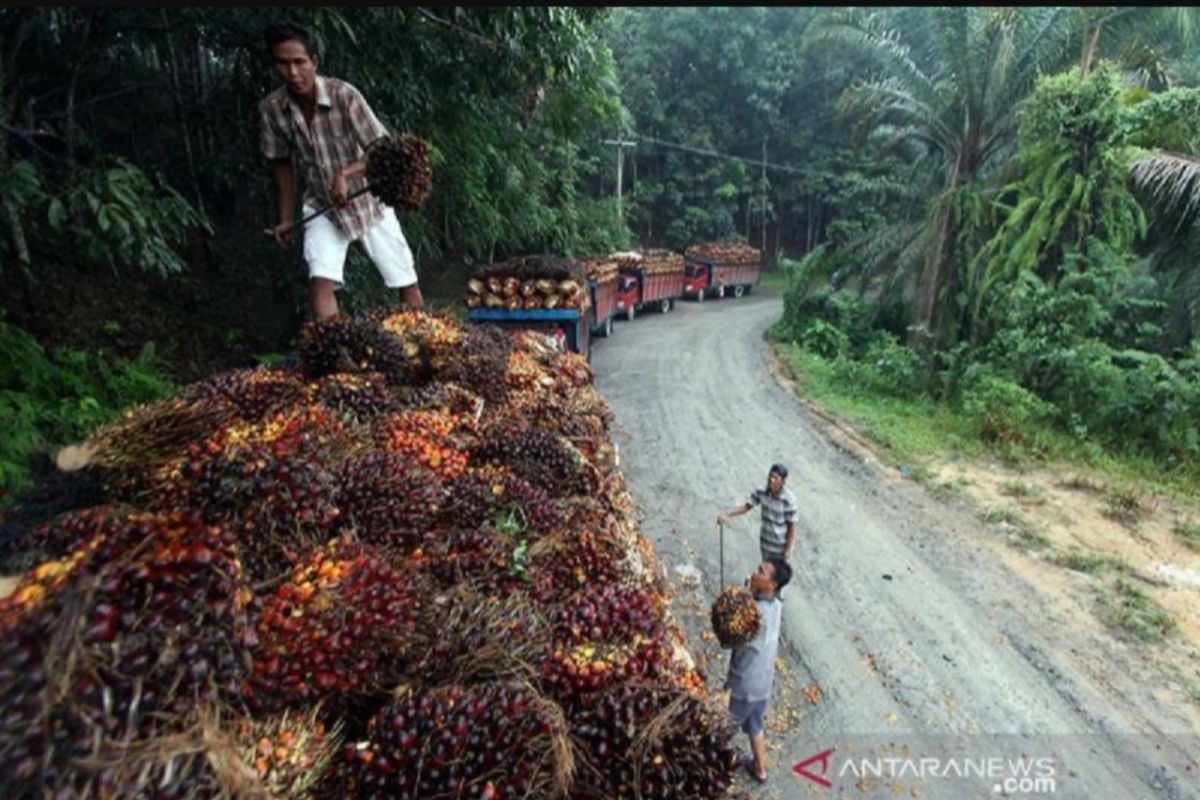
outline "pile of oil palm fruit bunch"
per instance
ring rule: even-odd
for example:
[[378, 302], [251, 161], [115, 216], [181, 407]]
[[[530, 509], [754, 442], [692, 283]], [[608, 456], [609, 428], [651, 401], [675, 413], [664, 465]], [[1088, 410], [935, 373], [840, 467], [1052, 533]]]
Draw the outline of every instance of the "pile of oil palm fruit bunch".
[[708, 262], [724, 264], [757, 264], [761, 262], [761, 250], [748, 245], [736, 243], [707, 243], [690, 246], [683, 253], [688, 258]]
[[682, 272], [684, 267], [684, 259], [682, 255], [674, 251], [665, 249], [648, 249], [643, 252], [643, 269], [647, 275], [676, 273]]
[[746, 589], [736, 586], [729, 586], [722, 590], [711, 607], [711, 620], [714, 632], [723, 648], [738, 647], [751, 641], [759, 634], [761, 626], [761, 615], [753, 597]]
[[684, 635], [669, 613], [664, 571], [639, 529], [610, 438], [611, 411], [594, 387], [591, 366], [538, 333], [463, 326], [448, 314], [379, 311], [309, 323], [300, 336], [298, 368], [231, 370], [185, 388], [172, 399], [133, 409], [83, 442], [78, 473], [99, 489], [66, 494], [57, 513], [24, 516], [7, 563], [29, 564], [13, 593], [0, 600], [0, 796], [207, 798], [700, 798], [725, 795], [736, 769], [732, 730], [688, 652]]
[[608, 260], [616, 262], [619, 272], [625, 274], [635, 274], [642, 272], [647, 275], [678, 273], [682, 272], [684, 267], [684, 257], [678, 252], [662, 248], [652, 248], [643, 250], [615, 252], [609, 255]]
[[368, 184], [375, 195], [386, 205], [406, 210], [417, 210], [424, 204], [431, 190], [432, 172], [428, 143], [420, 137], [406, 133], [381, 137], [368, 148], [366, 176]]
[[587, 287], [588, 274], [580, 263], [570, 259], [548, 256], [524, 256], [480, 267], [467, 281], [467, 290], [464, 301], [468, 308], [519, 310], [554, 309], [586, 309], [590, 302]]
[[618, 274], [618, 262], [614, 259], [609, 258], [605, 259], [586, 259], [582, 263], [589, 278], [599, 284], [615, 280]]

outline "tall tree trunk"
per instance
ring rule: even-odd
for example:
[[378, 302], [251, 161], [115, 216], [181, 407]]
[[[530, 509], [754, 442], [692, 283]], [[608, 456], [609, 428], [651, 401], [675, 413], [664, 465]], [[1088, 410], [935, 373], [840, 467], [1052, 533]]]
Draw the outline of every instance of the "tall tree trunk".
[[[14, 118], [18, 105], [18, 96], [14, 86], [10, 89], [10, 74], [15, 71], [17, 57], [31, 29], [37, 14], [44, 13], [35, 9], [9, 30], [0, 32], [0, 124], [7, 125]], [[12, 200], [6, 197], [0, 205], [0, 212], [14, 251], [19, 270], [23, 297], [27, 307], [33, 308], [35, 279], [30, 268], [31, 260], [27, 239], [19, 212]], [[7, 135], [0, 135], [0, 175], [7, 175], [11, 167], [11, 160]]]
[[918, 319], [925, 325], [931, 337], [932, 350], [936, 352], [941, 347], [942, 329], [944, 323], [943, 304], [939, 301], [947, 282], [948, 275], [952, 268], [956, 222], [952, 195], [944, 204], [938, 215], [936, 226], [935, 246], [932, 251], [924, 276], [918, 291], [919, 305]]
[[1102, 27], [1102, 23], [1098, 21], [1084, 30], [1080, 67], [1080, 81], [1087, 78], [1094, 63]]
[[162, 13], [163, 25], [166, 30], [165, 35], [173, 87], [173, 96], [191, 182], [198, 209], [201, 215], [207, 217], [196, 166], [191, 134], [188, 123], [185, 104], [180, 96], [183, 87], [181, 69], [170, 27], [167, 9], [163, 8]]

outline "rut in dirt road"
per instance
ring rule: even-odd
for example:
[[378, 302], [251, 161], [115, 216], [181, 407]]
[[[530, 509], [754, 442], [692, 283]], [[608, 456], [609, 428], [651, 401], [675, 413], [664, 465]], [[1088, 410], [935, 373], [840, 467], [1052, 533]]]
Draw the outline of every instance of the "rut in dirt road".
[[[974, 798], [1052, 796], [1058, 798], [1197, 798], [1197, 736], [1167, 710], [1146, 705], [1133, 672], [1124, 675], [1130, 685], [1098, 686], [1075, 668], [1068, 653], [1086, 658], [1097, 645], [1062, 626], [1028, 586], [970, 543], [972, 518], [934, 504], [912, 482], [892, 483], [825, 440], [792, 394], [773, 379], [763, 332], [781, 313], [779, 296], [760, 292], [739, 300], [679, 304], [669, 314], [649, 313], [619, 327], [592, 352], [598, 386], [614, 408], [624, 470], [644, 525], [666, 565], [686, 563], [691, 548], [704, 575], [701, 598], [706, 607], [718, 591], [717, 513], [743, 501], [750, 489], [764, 484], [770, 463], [784, 461], [800, 505], [793, 584], [784, 592], [784, 634], [788, 669], [820, 684], [825, 695], [785, 737], [768, 731], [774, 762], [768, 787], [771, 796]], [[758, 563], [757, 510], [726, 526], [725, 581], [738, 583]], [[825, 774], [831, 789], [791, 773], [792, 764], [834, 747]], [[717, 686], [729, 661], [723, 656], [710, 664], [710, 686]]]

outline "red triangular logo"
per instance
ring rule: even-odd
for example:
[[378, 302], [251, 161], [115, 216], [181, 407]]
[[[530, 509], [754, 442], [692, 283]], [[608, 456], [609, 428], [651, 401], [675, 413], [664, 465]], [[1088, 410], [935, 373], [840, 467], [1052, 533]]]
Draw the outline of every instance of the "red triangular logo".
[[[825, 777], [829, 769], [829, 758], [836, 748], [831, 748], [795, 764], [792, 769], [794, 773], [815, 783], [825, 788], [832, 788], [832, 782]], [[819, 774], [809, 771], [808, 767], [819, 762], [821, 766]]]

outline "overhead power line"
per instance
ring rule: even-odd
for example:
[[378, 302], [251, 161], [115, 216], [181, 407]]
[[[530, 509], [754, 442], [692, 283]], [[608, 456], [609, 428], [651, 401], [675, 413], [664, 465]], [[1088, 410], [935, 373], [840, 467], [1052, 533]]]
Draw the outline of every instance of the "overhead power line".
[[707, 149], [693, 147], [665, 141], [642, 134], [637, 134], [639, 140], [650, 142], [663, 147], [679, 150], [696, 154], [739, 161], [752, 165], [762, 167], [765, 163], [765, 168], [783, 172], [798, 174], [806, 174], [805, 170], [793, 166], [768, 162], [763, 159], [754, 159]]

